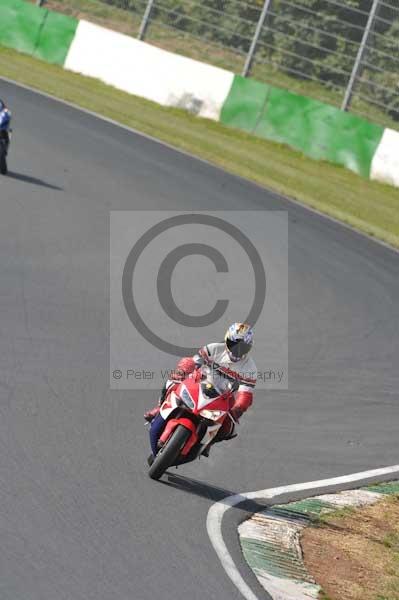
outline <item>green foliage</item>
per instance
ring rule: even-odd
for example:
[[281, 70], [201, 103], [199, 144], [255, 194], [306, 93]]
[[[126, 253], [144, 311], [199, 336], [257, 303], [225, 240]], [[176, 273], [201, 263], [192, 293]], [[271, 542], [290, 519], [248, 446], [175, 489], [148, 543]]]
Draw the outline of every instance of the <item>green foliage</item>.
[[350, 5], [346, 4], [341, 6], [322, 0], [294, 0], [274, 0], [272, 14], [268, 21], [268, 29], [261, 41], [268, 44], [267, 51], [261, 46], [260, 51], [264, 53], [266, 58], [278, 67], [296, 76], [321, 81], [330, 87], [344, 88], [350, 75], [363, 29], [367, 20], [367, 15], [363, 13], [365, 0], [353, 0]]
[[375, 68], [366, 68], [362, 74], [362, 81], [359, 87], [360, 93], [371, 98], [382, 105], [386, 106], [387, 113], [395, 119], [399, 120], [399, 37], [399, 17], [393, 24], [380, 35], [372, 35], [373, 44], [366, 57], [367, 62]]
[[[259, 41], [255, 58], [256, 63], [266, 63], [277, 72], [284, 73], [298, 80], [321, 82], [326, 87], [342, 95], [348, 83], [373, 0], [272, 0]], [[196, 37], [245, 55], [249, 49], [263, 5], [265, 0], [154, 0], [150, 23], [165, 26], [171, 31], [178, 30], [180, 35]], [[399, 96], [398, 81], [399, 53], [398, 49], [399, 29], [399, 10], [384, 3], [378, 8], [377, 15], [380, 19], [370, 37], [370, 47], [365, 57], [365, 63], [360, 72], [361, 79], [354, 92], [364, 97], [381, 109], [385, 108], [389, 116], [399, 120]], [[108, 4], [131, 10], [142, 17], [148, 0], [102, 0]]]
[[153, 19], [191, 34], [240, 51], [247, 52], [262, 8], [262, 2], [254, 2], [250, 5], [240, 0], [157, 0], [154, 4]]

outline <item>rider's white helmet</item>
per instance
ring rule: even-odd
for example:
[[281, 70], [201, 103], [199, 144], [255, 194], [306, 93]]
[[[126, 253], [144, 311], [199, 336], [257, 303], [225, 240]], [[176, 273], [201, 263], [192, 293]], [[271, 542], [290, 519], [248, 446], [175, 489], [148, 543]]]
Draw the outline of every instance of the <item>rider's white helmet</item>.
[[253, 338], [254, 336], [253, 331], [249, 325], [245, 323], [233, 323], [228, 329], [225, 335], [226, 350], [232, 362], [237, 362], [245, 357], [251, 349], [253, 344]]

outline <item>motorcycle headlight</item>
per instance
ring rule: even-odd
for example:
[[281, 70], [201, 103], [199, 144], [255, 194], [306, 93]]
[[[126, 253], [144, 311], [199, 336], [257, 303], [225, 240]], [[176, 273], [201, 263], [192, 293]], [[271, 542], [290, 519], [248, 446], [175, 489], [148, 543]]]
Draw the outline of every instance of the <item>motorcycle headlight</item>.
[[181, 392], [180, 396], [182, 401], [191, 409], [193, 409], [195, 405], [193, 400], [190, 395], [188, 391], [184, 386], [183, 389]]
[[200, 415], [205, 418], [211, 420], [218, 420], [224, 413], [225, 412], [219, 410], [215, 410], [203, 409], [204, 410], [200, 411]]

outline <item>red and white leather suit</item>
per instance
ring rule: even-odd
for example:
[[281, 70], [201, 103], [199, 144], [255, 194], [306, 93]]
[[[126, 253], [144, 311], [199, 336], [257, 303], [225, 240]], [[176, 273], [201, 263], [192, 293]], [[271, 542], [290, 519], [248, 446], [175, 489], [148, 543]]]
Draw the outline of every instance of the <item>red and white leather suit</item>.
[[[257, 371], [255, 363], [251, 356], [248, 355], [236, 362], [232, 361], [227, 351], [225, 343], [211, 343], [201, 348], [196, 356], [182, 358], [178, 363], [176, 369], [176, 376], [179, 378], [190, 373], [198, 366], [205, 364], [216, 370], [220, 373], [239, 382], [239, 386], [234, 395], [234, 399], [231, 408], [231, 413], [236, 420], [251, 406], [253, 399], [253, 393], [256, 383], [257, 375]], [[226, 428], [230, 420], [225, 420]]]

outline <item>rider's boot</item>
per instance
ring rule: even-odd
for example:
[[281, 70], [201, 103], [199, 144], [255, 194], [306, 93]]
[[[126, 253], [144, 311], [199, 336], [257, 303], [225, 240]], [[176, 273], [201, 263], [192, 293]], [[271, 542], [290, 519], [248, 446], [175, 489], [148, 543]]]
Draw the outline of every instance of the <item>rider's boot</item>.
[[221, 428], [218, 433], [208, 446], [202, 453], [201, 456], [208, 457], [209, 457], [211, 447], [215, 444], [220, 442], [222, 441], [226, 441], [235, 438], [238, 434], [234, 432], [234, 425], [232, 428], [231, 426], [229, 431], [226, 431]]
[[159, 414], [160, 410], [160, 406], [157, 406], [149, 410], [144, 413], [144, 418], [146, 422], [151, 423], [155, 417]]

